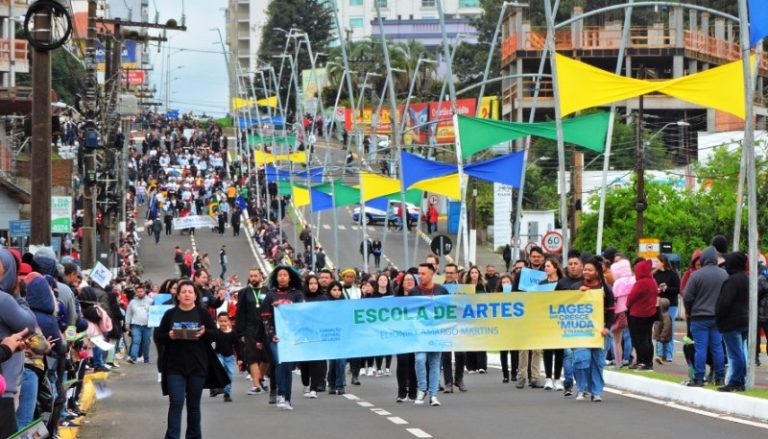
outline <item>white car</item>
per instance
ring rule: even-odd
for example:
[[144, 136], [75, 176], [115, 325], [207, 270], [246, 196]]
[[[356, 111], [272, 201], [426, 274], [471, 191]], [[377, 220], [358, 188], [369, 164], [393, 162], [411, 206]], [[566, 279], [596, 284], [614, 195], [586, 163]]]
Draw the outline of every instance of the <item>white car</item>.
[[[387, 216], [387, 213], [382, 210], [366, 205], [365, 210], [366, 224], [380, 223], [384, 223]], [[412, 222], [417, 222], [420, 215], [420, 209], [416, 206], [410, 203], [406, 203], [408, 214], [408, 219]], [[355, 222], [360, 222], [360, 207], [356, 207], [353, 211], [352, 217]], [[390, 201], [390, 211], [394, 210], [396, 212], [400, 205], [401, 201]], [[390, 215], [390, 219], [394, 220], [394, 215]]]

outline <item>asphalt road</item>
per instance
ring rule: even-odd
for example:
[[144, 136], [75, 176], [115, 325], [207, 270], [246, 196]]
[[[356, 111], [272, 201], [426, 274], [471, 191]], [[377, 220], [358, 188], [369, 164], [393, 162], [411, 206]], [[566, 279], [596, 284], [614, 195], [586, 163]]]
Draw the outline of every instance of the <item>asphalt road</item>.
[[[513, 437], [536, 438], [568, 437], [575, 438], [614, 437], [625, 439], [667, 438], [692, 439], [737, 437], [742, 439], [767, 437], [765, 429], [708, 417], [609, 393], [604, 394], [604, 403], [579, 402], [563, 398], [559, 393], [532, 389], [518, 390], [511, 384], [501, 384], [500, 371], [492, 369], [485, 375], [469, 375], [464, 378], [470, 392], [440, 396], [441, 408], [395, 403], [396, 382], [394, 377], [362, 378], [362, 386], [349, 386], [347, 396], [321, 395], [316, 401], [302, 398], [300, 378], [294, 374], [294, 412], [287, 412], [268, 405], [266, 395], [246, 396], [249, 384], [241, 374], [234, 380], [233, 403], [224, 403], [220, 398], [203, 397], [203, 429], [205, 437], [229, 438], [252, 437], [313, 438], [364, 437], [368, 439], [389, 439], [423, 437], [450, 438], [484, 438]], [[112, 373], [108, 383], [113, 392], [111, 397], [97, 402], [81, 432], [81, 438], [160, 438], [165, 432], [168, 401], [161, 393], [154, 364], [124, 365]], [[208, 230], [197, 230], [195, 244], [199, 252], [207, 251], [211, 255], [213, 275], [218, 275], [217, 253], [221, 244], [227, 244], [230, 261], [229, 273], [239, 273], [243, 279], [254, 259], [244, 234], [236, 239], [228, 228], [225, 235], [214, 234]], [[140, 252], [146, 277], [156, 282], [174, 276], [173, 249], [176, 244], [185, 249], [192, 246], [191, 237], [177, 233], [156, 245], [144, 234]]]

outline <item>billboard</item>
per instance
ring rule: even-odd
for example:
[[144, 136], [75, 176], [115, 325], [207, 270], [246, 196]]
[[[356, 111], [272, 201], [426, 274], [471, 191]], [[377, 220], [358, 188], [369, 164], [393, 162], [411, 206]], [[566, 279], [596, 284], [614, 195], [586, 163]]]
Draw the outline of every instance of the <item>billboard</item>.
[[[451, 103], [447, 100], [442, 102], [431, 102], [429, 105], [429, 114], [430, 120], [437, 122], [433, 126], [435, 133], [435, 138], [438, 143], [450, 143], [454, 142], [454, 128], [453, 124]], [[457, 114], [471, 117], [476, 114], [476, 99], [471, 98], [456, 100]]]
[[312, 114], [316, 114], [317, 98], [321, 96], [322, 91], [328, 84], [328, 79], [327, 70], [324, 68], [316, 68], [317, 78], [313, 75], [313, 69], [306, 69], [302, 71], [302, 95], [304, 102], [305, 111]]

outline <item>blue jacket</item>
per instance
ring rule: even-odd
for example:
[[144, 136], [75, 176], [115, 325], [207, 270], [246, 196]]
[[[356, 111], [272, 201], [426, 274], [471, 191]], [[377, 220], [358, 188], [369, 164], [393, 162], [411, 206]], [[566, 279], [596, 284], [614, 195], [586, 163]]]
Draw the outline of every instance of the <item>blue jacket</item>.
[[63, 355], [66, 351], [66, 346], [62, 339], [62, 335], [59, 329], [57, 319], [55, 316], [56, 302], [51, 289], [46, 280], [42, 277], [38, 277], [31, 282], [27, 287], [27, 301], [31, 309], [34, 313], [38, 324], [46, 338], [50, 337], [57, 340], [52, 347], [55, 353]]

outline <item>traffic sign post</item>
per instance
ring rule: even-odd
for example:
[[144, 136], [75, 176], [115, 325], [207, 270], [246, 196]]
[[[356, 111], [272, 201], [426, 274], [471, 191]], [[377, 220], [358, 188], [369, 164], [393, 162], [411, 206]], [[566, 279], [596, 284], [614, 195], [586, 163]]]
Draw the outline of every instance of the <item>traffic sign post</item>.
[[554, 231], [549, 231], [543, 236], [542, 241], [542, 246], [545, 251], [550, 254], [556, 254], [562, 252], [563, 246], [563, 236], [560, 232]]
[[530, 254], [530, 253], [533, 248], [534, 247], [538, 245], [535, 241], [529, 241], [526, 245], [524, 249], [527, 255]]
[[13, 220], [9, 222], [9, 235], [11, 238], [18, 237], [25, 237], [30, 236], [31, 230], [31, 220]]
[[438, 235], [431, 241], [430, 246], [431, 250], [438, 256], [443, 256], [448, 254], [452, 251], [453, 245], [452, 241], [450, 237], [446, 235]]
[[439, 201], [439, 197], [437, 195], [433, 194], [429, 196], [428, 200], [430, 205], [437, 205]]

